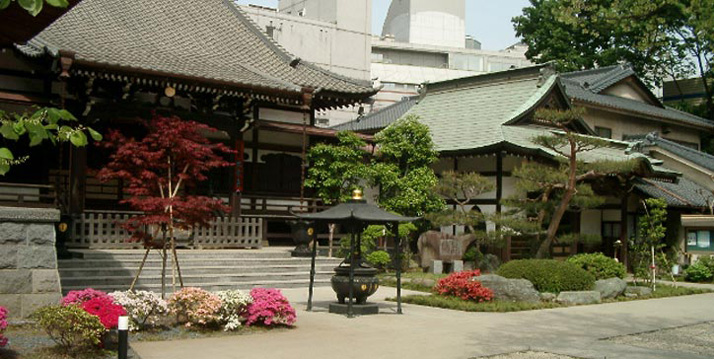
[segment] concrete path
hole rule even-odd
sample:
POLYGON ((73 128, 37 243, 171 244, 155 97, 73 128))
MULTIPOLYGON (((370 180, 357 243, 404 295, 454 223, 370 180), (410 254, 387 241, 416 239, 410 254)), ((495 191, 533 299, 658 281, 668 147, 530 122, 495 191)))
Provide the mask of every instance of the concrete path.
POLYGON ((346 358, 470 358, 531 349, 537 351, 568 355, 585 358, 612 358, 655 359, 662 358, 703 359, 703 356, 637 347, 600 340, 611 337, 714 321, 714 294, 701 295, 512 313, 469 313, 411 305, 404 305, 404 315, 395 314, 396 304, 382 301, 387 296, 394 296, 395 289, 383 287, 372 297, 382 306, 380 315, 351 318, 327 313, 327 305, 333 301, 334 294, 330 288, 316 288, 316 307, 314 312, 305 312, 307 289, 289 289, 283 291, 298 310, 298 324, 295 329, 248 335, 163 342, 142 342, 132 343, 133 350, 143 359, 190 359, 199 358, 222 359, 279 358, 341 359, 346 358))

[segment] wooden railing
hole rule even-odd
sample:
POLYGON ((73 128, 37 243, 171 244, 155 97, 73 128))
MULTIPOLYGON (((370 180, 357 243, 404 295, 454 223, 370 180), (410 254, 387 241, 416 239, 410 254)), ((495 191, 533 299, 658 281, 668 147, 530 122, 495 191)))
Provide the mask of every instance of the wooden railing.
MULTIPOLYGON (((142 244, 127 241, 131 235, 120 225, 131 218, 140 214, 140 212, 92 211, 84 211, 79 219, 75 221, 67 245, 68 247, 77 248, 117 249, 132 248, 141 248, 142 244)), ((263 219, 248 216, 236 217, 217 218, 208 228, 196 228, 193 233, 180 233, 176 235, 179 245, 191 248, 260 248, 262 245, 263 219)))
POLYGON ((8 206, 29 207, 56 207, 56 191, 53 185, 26 184, 20 183, 10 183, 0 182, 0 204, 8 206))
POLYGON ((280 217, 291 218, 295 217, 290 213, 300 213, 321 211, 330 207, 322 204, 320 200, 313 198, 304 198, 301 204, 300 197, 283 197, 266 195, 244 194, 241 200, 241 207, 242 213, 253 215, 266 216, 276 218, 280 217))

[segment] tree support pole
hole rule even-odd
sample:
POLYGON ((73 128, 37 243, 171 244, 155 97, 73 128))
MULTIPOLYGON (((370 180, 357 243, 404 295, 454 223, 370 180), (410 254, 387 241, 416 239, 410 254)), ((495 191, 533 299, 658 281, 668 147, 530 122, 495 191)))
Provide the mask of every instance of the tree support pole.
POLYGON ((402 310, 401 289, 401 239, 398 232, 398 223, 392 223, 392 231, 394 235, 395 240, 395 251, 396 259, 395 257, 396 267, 397 293, 397 314, 403 314, 402 310))
MULTIPOLYGON (((313 237, 313 243, 311 257, 310 281, 309 284, 309 294, 308 298, 307 311, 312 311, 312 306, 314 281, 316 270, 315 271, 316 261, 317 243, 317 239, 313 237)), ((314 236, 316 238, 316 231, 314 236)))

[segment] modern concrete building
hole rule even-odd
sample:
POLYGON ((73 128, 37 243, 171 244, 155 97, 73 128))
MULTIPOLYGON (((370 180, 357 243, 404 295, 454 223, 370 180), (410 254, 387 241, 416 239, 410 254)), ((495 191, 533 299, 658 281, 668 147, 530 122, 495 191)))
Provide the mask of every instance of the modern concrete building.
POLYGON ((381 36, 372 38, 372 76, 383 88, 375 98, 373 110, 377 110, 398 102, 403 98, 416 95, 423 84, 453 79, 531 65, 526 59, 524 46, 517 44, 498 51, 489 51, 481 49, 481 43, 465 33, 465 0, 430 1, 426 0, 393 0, 384 24, 381 36))
MULTIPOLYGON (((370 81, 371 21, 371 1, 329 0, 280 0, 278 9, 251 5, 240 7, 262 31, 295 56, 308 61, 334 73, 347 77, 366 81, 370 81)), ((359 106, 352 106, 333 110, 321 110, 316 113, 316 124, 328 125, 328 118, 334 123, 339 123, 356 118, 359 111, 359 106)))

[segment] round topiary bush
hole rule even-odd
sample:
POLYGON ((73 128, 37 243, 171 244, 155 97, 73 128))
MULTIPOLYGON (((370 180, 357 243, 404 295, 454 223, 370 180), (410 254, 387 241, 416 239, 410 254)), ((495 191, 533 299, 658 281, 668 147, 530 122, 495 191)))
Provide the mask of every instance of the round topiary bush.
POLYGON ((606 256, 602 253, 581 253, 568 258, 567 262, 575 264, 594 275, 596 280, 612 278, 615 277, 623 279, 626 274, 625 266, 617 261, 613 258, 606 256))
POLYGON ((529 280, 539 292, 545 292, 558 293, 562 291, 578 291, 589 290, 593 287, 595 280, 594 276, 577 265, 572 263, 548 259, 525 259, 523 260, 512 260, 502 265, 497 271, 498 275, 508 278, 529 280))
POLYGON ((707 266, 706 264, 700 261, 697 262, 688 267, 684 272, 685 278, 687 281, 694 282, 706 282, 711 281, 714 276, 712 272, 707 266))

